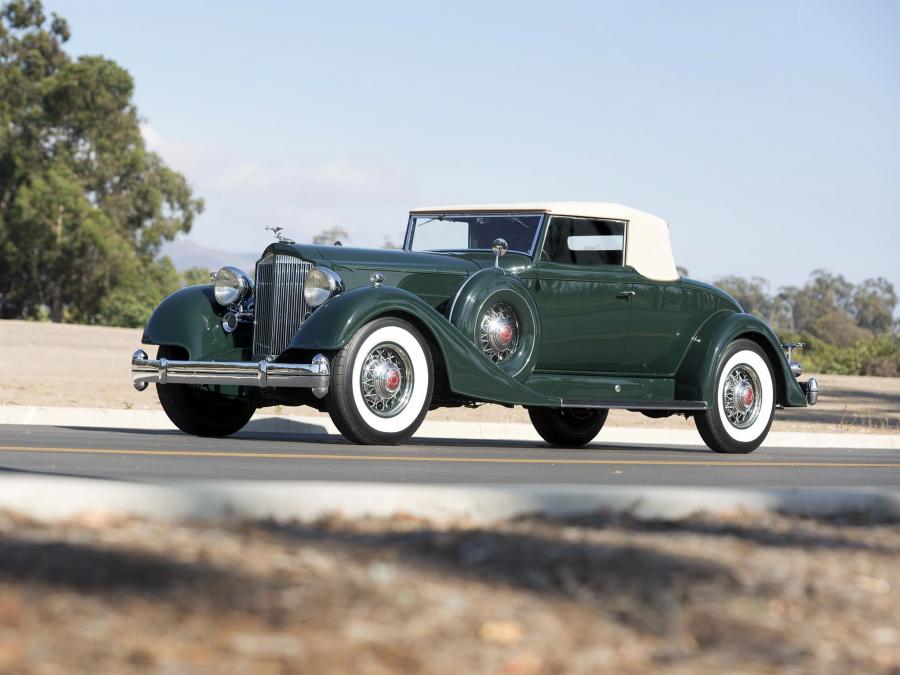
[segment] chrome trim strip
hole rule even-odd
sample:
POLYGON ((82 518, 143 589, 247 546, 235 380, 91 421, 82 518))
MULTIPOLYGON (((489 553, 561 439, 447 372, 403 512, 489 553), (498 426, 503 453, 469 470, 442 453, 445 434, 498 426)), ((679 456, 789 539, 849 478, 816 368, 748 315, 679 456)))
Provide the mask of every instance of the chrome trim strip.
POLYGON ((151 383, 166 384, 183 384, 236 385, 250 387, 261 387, 311 388, 320 399, 327 392, 330 379, 329 363, 325 355, 317 354, 310 364, 271 363, 264 360, 253 362, 180 361, 164 359, 150 359, 143 350, 138 350, 132 355, 131 368, 133 385, 141 392, 151 383))
POLYGON ((685 411, 704 411, 708 409, 706 401, 697 401, 675 400, 671 401, 623 400, 582 401, 567 399, 561 399, 561 408, 622 408, 632 410, 670 410, 678 412, 685 411))

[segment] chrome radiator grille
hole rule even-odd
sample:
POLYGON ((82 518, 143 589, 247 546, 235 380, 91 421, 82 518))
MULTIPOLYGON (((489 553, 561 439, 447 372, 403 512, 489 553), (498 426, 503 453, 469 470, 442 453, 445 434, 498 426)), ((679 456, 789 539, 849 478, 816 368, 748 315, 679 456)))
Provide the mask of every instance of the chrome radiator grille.
POLYGON ((281 254, 270 254, 259 261, 256 268, 254 337, 253 344, 254 359, 271 359, 281 354, 287 346, 309 311, 303 292, 305 279, 313 265, 293 256, 281 254))

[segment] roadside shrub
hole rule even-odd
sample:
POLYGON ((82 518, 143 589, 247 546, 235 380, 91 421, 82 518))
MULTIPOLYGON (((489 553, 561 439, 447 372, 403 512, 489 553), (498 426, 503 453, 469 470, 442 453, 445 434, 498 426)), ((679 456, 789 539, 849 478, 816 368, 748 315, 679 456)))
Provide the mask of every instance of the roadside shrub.
POLYGON ((866 375, 892 377, 900 376, 900 337, 888 335, 858 341, 850 346, 842 347, 828 343, 812 335, 786 335, 786 339, 804 342, 806 346, 801 352, 797 352, 795 358, 803 363, 805 371, 822 373, 848 375, 866 375))

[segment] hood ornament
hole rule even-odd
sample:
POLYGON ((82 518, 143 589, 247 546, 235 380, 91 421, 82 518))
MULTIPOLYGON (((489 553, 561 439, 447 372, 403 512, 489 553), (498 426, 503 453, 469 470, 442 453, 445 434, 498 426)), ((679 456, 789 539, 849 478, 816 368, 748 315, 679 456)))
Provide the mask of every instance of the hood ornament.
POLYGON ((279 243, 285 243, 290 244, 295 243, 293 240, 286 236, 281 234, 283 228, 279 226, 266 226, 265 229, 271 231, 279 243))

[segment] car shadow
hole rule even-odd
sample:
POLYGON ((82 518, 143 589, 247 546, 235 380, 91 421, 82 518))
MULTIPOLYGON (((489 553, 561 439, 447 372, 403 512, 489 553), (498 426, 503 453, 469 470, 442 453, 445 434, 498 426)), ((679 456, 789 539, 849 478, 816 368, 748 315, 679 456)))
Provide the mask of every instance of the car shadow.
POLYGON ((474 447, 497 448, 540 449, 551 451, 581 453, 587 454, 592 452, 641 450, 646 451, 655 451, 710 454, 710 450, 701 446, 653 446, 645 444, 613 443, 596 442, 582 447, 560 447, 551 445, 541 441, 510 441, 491 439, 445 439, 429 437, 422 438, 414 437, 407 444, 431 447, 474 447))
MULTIPOLYGON (((207 440, 224 441, 232 440, 283 443, 307 442, 331 445, 350 446, 355 448, 386 449, 395 448, 399 450, 418 447, 429 448, 486 448, 554 451, 558 452, 593 453, 607 451, 644 451, 667 452, 708 455, 712 452, 703 446, 655 446, 644 444, 612 443, 596 443, 580 448, 568 448, 552 446, 541 441, 532 441, 493 439, 453 439, 429 437, 413 437, 404 444, 395 446, 360 446, 352 444, 341 435, 327 433, 325 427, 290 421, 292 425, 279 425, 270 430, 249 425, 239 432, 227 437, 207 440)), ((59 428, 100 433, 195 438, 176 429, 134 429, 76 426, 67 426, 59 428)))
MULTIPOLYGON (((329 435, 325 426, 298 421, 287 418, 267 418, 256 420, 252 420, 239 432, 229 438, 253 438, 257 437, 275 440, 286 434, 295 434, 308 435, 326 438, 341 438, 335 435, 329 435)), ((105 427, 73 425, 57 426, 57 428, 80 431, 138 434, 157 436, 185 436, 186 434, 178 429, 115 428, 105 427)))
POLYGON ((125 478, 115 478, 88 473, 77 473, 62 471, 54 471, 27 469, 23 469, 0 465, 0 476, 7 474, 14 474, 24 476, 36 476, 57 477, 99 480, 119 483, 124 482, 129 483, 138 482, 125 478))

